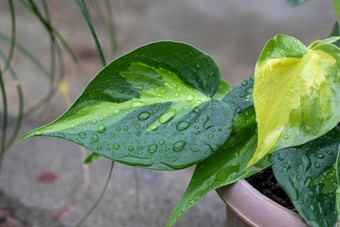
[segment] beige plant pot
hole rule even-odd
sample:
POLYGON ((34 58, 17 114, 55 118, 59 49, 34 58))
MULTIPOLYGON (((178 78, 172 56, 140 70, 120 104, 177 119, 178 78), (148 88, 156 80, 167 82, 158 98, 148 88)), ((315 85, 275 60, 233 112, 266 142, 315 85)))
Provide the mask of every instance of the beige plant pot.
POLYGON ((252 186, 246 180, 241 180, 233 184, 223 187, 216 190, 222 200, 226 203, 227 213, 227 227, 246 227, 250 226, 263 227, 306 227, 308 226, 301 218, 298 214, 280 205, 263 195, 252 186))

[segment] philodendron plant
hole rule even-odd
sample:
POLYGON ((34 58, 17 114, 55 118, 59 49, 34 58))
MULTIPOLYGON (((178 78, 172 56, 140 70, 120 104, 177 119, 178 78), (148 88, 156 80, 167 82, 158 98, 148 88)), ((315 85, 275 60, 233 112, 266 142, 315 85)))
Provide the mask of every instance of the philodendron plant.
POLYGON ((103 157, 129 165, 157 170, 178 170, 197 164, 193 177, 183 197, 169 218, 168 226, 172 225, 184 212, 209 191, 245 178, 271 166, 278 181, 291 199, 297 210, 307 223, 313 226, 334 226, 338 219, 337 211, 340 205, 340 183, 339 162, 340 129, 337 125, 340 120, 340 72, 339 25, 335 24, 333 36, 325 40, 316 41, 307 47, 295 38, 285 35, 278 35, 268 41, 261 54, 257 63, 254 76, 232 89, 229 84, 221 79, 219 69, 212 58, 190 45, 178 42, 164 41, 148 44, 114 60, 102 69, 87 86, 84 91, 67 111, 53 122, 29 133, 20 140, 35 136, 50 136, 64 138, 85 147, 93 152, 85 161, 91 162, 103 157))

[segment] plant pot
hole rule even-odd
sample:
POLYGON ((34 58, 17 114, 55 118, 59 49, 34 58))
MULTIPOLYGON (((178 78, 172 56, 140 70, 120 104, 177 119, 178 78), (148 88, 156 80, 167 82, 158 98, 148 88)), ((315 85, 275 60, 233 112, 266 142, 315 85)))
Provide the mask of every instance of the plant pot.
POLYGON ((279 227, 307 227, 307 225, 298 214, 280 205, 263 195, 245 180, 242 180, 230 185, 222 187, 216 190, 219 195, 226 205, 227 217, 227 227, 244 227, 249 226, 270 227, 274 226, 279 227))

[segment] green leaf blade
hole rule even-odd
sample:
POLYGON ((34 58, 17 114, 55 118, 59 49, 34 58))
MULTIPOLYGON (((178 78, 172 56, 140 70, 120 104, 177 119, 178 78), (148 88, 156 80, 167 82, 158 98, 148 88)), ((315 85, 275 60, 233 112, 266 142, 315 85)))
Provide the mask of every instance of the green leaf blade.
POLYGON ((229 106, 220 100, 230 91, 230 86, 220 80, 219 71, 214 61, 207 55, 187 44, 166 41, 151 44, 141 47, 115 60, 102 69, 86 88, 83 93, 68 110, 56 121, 32 132, 23 138, 42 135, 66 138, 110 159, 127 164, 160 170, 173 170, 187 167, 205 159, 219 148, 229 136, 232 126, 233 113, 229 106), (218 90, 220 82, 223 90, 218 90))
POLYGON ((307 52, 295 38, 283 35, 279 35, 268 42, 261 55, 257 64, 255 72, 254 99, 254 103, 258 124, 258 147, 253 158, 247 166, 248 168, 258 161, 268 153, 277 150, 306 143, 326 133, 337 125, 340 120, 340 51, 335 45, 324 43, 320 41, 311 45, 307 52), (270 43, 276 43, 275 47, 270 43))
POLYGON ((330 192, 326 187, 325 183, 319 180, 322 175, 334 166, 336 159, 340 142, 340 132, 339 127, 337 127, 325 135, 319 138, 301 146, 281 150, 273 153, 273 168, 274 174, 277 180, 292 201, 295 207, 299 213, 310 226, 334 226, 337 220, 335 197, 335 189, 330 192))
POLYGON ((171 226, 196 202, 208 192, 217 188, 227 185, 254 174, 271 165, 270 157, 264 159, 252 168, 244 171, 245 166, 252 156, 256 148, 257 140, 255 114, 253 106, 252 96, 253 78, 243 81, 241 85, 233 89, 223 100, 230 105, 235 114, 233 130, 231 135, 223 146, 217 152, 198 164, 196 168, 190 183, 184 195, 173 211, 168 221, 167 226, 171 226))

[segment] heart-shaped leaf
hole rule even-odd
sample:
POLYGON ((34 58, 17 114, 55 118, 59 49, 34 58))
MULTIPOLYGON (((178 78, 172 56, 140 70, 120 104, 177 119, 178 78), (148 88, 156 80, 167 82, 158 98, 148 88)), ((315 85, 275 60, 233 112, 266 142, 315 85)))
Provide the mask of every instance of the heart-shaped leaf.
POLYGON ((253 158, 248 164, 247 168, 253 165, 268 153, 277 150, 293 146, 300 145, 319 137, 334 128, 340 120, 340 49, 332 44, 325 43, 321 41, 315 42, 308 48, 296 39, 292 37, 284 35, 279 35, 269 40, 261 54, 255 70, 254 99, 254 103, 258 126, 258 146, 253 158))
MULTIPOLYGON (((286 192, 299 213, 310 226, 335 226, 337 220, 336 205, 335 188, 329 192, 329 187, 322 182, 326 180, 317 181, 323 174, 333 168, 337 158, 340 141, 340 129, 337 127, 323 136, 306 144, 297 147, 284 149, 273 153, 273 169, 276 179, 286 192)), ((327 183, 336 184, 336 181, 327 183)))
POLYGON ((169 170, 185 168, 205 159, 218 149, 228 137, 232 128, 233 113, 229 106, 220 100, 230 91, 230 86, 225 82, 221 82, 219 70, 212 58, 195 48, 183 43, 166 41, 148 44, 139 48, 113 61, 101 70, 88 85, 82 94, 66 112, 54 122, 28 134, 23 139, 34 136, 53 136, 67 139, 83 146, 109 159, 124 163, 159 170, 169 170))
POLYGON ((244 168, 246 164, 251 158, 256 148, 257 140, 255 114, 253 106, 252 96, 253 78, 245 81, 239 86, 231 91, 223 100, 230 104, 236 116, 234 123, 233 130, 231 135, 223 146, 214 154, 205 160, 198 164, 196 168, 190 183, 184 195, 173 211, 168 221, 167 227, 173 225, 177 219, 197 201, 208 192, 217 188, 227 185, 254 174, 271 165, 269 157, 264 159, 254 167, 249 169, 245 173, 244 168))

